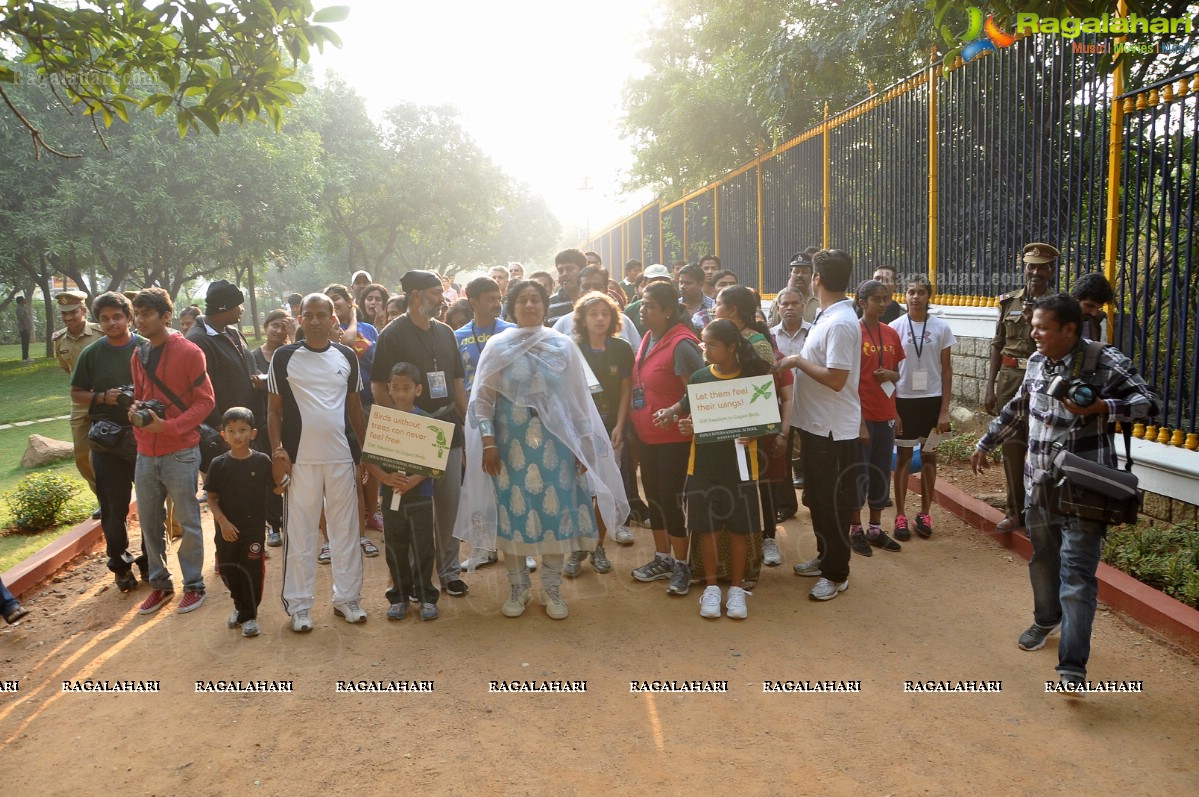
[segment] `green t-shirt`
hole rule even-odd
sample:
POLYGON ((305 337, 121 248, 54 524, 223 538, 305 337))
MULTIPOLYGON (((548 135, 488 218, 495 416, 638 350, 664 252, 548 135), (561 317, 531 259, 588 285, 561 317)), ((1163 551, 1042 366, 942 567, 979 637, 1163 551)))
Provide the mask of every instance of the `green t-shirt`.
MULTIPOLYGON (((693 436, 691 445, 688 474, 701 477, 718 484, 733 484, 741 482, 740 470, 736 460, 737 450, 735 440, 728 440, 705 443, 697 443, 693 436)), ((711 383, 741 377, 740 371, 734 374, 725 376, 715 374, 715 366, 707 366, 694 372, 689 379, 689 384, 711 383)), ((759 480, 758 444, 756 438, 751 438, 746 448, 748 455, 748 472, 752 481, 759 480)), ((683 408, 687 407, 687 399, 684 395, 683 408)))
MULTIPOLYGON (((136 346, 146 339, 133 334, 129 343, 120 347, 113 347, 106 336, 86 347, 80 354, 72 374, 71 386, 94 393, 131 385, 133 380, 131 362, 136 346)), ((129 425, 127 410, 112 404, 93 404, 89 414, 92 419, 108 418, 125 425, 129 425)))

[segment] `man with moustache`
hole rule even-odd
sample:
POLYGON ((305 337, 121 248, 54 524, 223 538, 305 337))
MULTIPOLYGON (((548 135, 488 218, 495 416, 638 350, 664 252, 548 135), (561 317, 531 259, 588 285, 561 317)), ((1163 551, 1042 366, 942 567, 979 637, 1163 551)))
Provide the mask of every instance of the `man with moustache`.
MULTIPOLYGON (((1024 379, 1028 359, 1036 349, 1031 334, 1032 301, 1047 294, 1056 272, 1056 260, 1060 253, 1054 246, 1038 242, 1025 245, 1023 252, 1025 287, 999 297, 999 313, 992 345, 984 403, 987 412, 994 415, 1015 396, 1024 379)), ((1009 532, 1022 527, 1026 504, 1024 486, 1024 466, 1028 443, 1026 428, 1004 442, 1002 448, 1007 490, 1006 517, 995 527, 998 531, 1009 532)))
MULTIPOLYGON (((64 327, 56 331, 52 337, 56 361, 67 375, 71 376, 80 353, 89 345, 105 337, 99 325, 88 321, 86 302, 87 295, 80 291, 67 290, 58 294, 56 298, 64 327)), ((91 451, 88 439, 90 424, 86 407, 73 404, 70 421, 77 470, 96 495, 95 477, 90 458, 91 451)), ((93 519, 100 519, 100 509, 93 514, 93 519)))
POLYGON ((385 328, 378 338, 370 379, 375 403, 388 407, 393 406, 388 389, 392 368, 401 361, 411 363, 420 370, 423 378, 421 394, 416 398, 416 406, 434 418, 456 424, 444 477, 434 480, 434 504, 436 563, 440 585, 445 592, 454 597, 466 595, 470 588, 460 579, 459 542, 453 536, 461 491, 461 477, 465 437, 462 429, 467 407, 464 366, 453 330, 435 318, 443 304, 444 289, 438 274, 414 269, 401 278, 401 287, 407 297, 407 311, 385 328))

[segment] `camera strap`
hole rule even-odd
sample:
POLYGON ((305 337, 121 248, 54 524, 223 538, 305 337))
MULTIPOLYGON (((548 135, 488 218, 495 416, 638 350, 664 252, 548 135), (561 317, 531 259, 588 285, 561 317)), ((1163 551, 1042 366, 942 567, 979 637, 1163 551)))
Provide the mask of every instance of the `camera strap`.
POLYGON ((139 345, 138 354, 143 370, 156 387, 179 409, 180 413, 184 413, 187 409, 177 395, 157 377, 155 368, 151 367, 150 360, 151 344, 147 341, 139 345))
MULTIPOLYGON (((1101 385, 1096 385, 1093 380, 1098 368, 1099 359, 1107 344, 1101 341, 1080 340, 1075 352, 1071 370, 1071 379, 1080 380, 1095 388, 1097 398, 1101 385)), ((1132 425, 1128 423, 1121 423, 1121 433, 1124 440, 1126 456, 1125 471, 1131 472, 1133 465, 1131 450, 1132 425)), ((1108 425, 1108 431, 1114 433, 1116 423, 1111 421, 1108 425)))

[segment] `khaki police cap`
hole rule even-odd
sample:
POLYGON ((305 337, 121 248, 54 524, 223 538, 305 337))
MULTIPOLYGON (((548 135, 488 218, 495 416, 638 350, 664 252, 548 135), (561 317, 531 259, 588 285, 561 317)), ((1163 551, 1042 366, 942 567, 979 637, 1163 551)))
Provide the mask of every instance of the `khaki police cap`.
POLYGON ((1053 246, 1046 243, 1042 243, 1036 242, 1027 244, 1023 250, 1023 261, 1026 263, 1037 264, 1048 263, 1052 262, 1058 258, 1060 254, 1059 250, 1053 246))
POLYGON ((63 310, 74 309, 74 307, 84 304, 88 296, 84 292, 75 290, 61 291, 56 297, 56 300, 63 310))

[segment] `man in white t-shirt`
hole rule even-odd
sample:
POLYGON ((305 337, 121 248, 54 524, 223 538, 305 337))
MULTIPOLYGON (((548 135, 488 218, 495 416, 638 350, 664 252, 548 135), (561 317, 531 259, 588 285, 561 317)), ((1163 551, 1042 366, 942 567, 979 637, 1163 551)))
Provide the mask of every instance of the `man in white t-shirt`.
POLYGON ((795 565, 797 575, 819 578, 809 596, 819 601, 831 600, 848 587, 850 551, 849 529, 856 500, 855 467, 860 457, 859 438, 863 427, 858 389, 861 351, 861 329, 852 301, 845 296, 853 270, 852 258, 842 250, 821 250, 813 255, 812 289, 821 307, 809 331, 801 354, 782 358, 778 367, 796 368, 793 421, 799 428, 805 466, 805 488, 819 551, 814 559, 795 565))
POLYGON ((924 275, 914 275, 906 280, 905 295, 908 312, 888 325, 897 332, 904 347, 905 357, 900 364, 900 378, 896 386, 896 407, 899 418, 896 433, 897 457, 894 478, 896 513, 894 537, 904 542, 911 538, 905 508, 909 471, 915 447, 921 447, 921 511, 915 515, 915 530, 923 539, 932 536, 931 506, 934 495, 937 467, 935 448, 940 435, 950 431, 949 407, 952 394, 951 348, 957 341, 947 322, 928 313, 934 288, 924 275))
POLYGON ((275 481, 280 484, 290 479, 285 496, 286 529, 282 583, 282 604, 291 617, 293 632, 311 631, 321 511, 325 511, 331 556, 334 613, 351 623, 365 622, 367 616, 359 604, 363 573, 357 497, 359 446, 365 431, 359 393, 361 387, 358 359, 353 349, 329 340, 337 321, 331 299, 320 293, 307 295, 302 302, 300 321, 306 337, 302 341, 278 349, 270 360, 268 422, 275 481))

